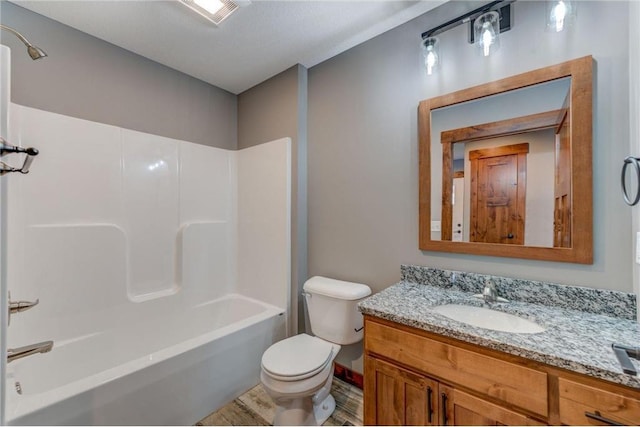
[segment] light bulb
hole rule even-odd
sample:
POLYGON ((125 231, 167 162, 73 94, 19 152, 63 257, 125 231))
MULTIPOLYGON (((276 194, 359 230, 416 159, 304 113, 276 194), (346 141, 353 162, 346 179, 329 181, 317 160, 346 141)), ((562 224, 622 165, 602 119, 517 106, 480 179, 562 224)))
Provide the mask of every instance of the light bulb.
POLYGON ((575 2, 568 0, 556 0, 554 1, 548 1, 546 9, 547 17, 547 29, 554 32, 561 32, 574 22, 576 13, 575 8, 575 2))
POLYGON ((474 37, 477 45, 484 56, 488 56, 499 48, 499 22, 500 18, 498 12, 492 11, 479 16, 474 22, 473 29, 474 27, 474 37))
POLYGON ((564 27, 564 23, 565 17, 567 13, 567 8, 564 2, 561 0, 553 9, 551 18, 552 22, 555 22, 555 28, 556 32, 562 31, 564 27))
POLYGON ((426 69, 428 75, 432 75, 434 71, 437 67, 439 63, 439 56, 438 52, 439 48, 439 41, 437 37, 428 37, 422 40, 422 46, 424 58, 424 62, 426 69))
POLYGON ((437 56, 433 51, 429 51, 426 57, 425 64, 427 68, 427 75, 431 75, 433 71, 433 69, 437 62, 437 56))
POLYGON ((494 35, 493 37, 491 24, 487 22, 483 25, 484 29, 482 35, 482 42, 481 42, 483 49, 483 55, 488 56, 490 52, 490 48, 493 43, 494 35))

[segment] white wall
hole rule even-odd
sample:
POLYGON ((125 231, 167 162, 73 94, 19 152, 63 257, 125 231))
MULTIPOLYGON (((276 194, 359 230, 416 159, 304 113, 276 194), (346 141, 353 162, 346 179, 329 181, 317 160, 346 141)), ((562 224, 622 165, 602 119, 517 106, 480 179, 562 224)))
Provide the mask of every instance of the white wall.
POLYGON ((239 292, 280 307, 290 307, 291 265, 290 249, 291 245, 291 138, 283 138, 271 142, 244 149, 237 152, 238 211, 238 230, 237 283, 239 292))
POLYGON ((290 143, 282 141, 253 148, 253 154, 220 149, 138 132, 11 104, 12 142, 24 146, 34 146, 40 150, 29 174, 13 178, 9 183, 8 280, 13 299, 30 300, 40 299, 40 305, 14 319, 8 334, 11 345, 23 345, 40 340, 62 340, 113 326, 113 316, 119 307, 136 303, 143 319, 161 315, 158 308, 188 312, 188 307, 233 292, 242 293, 287 309, 290 247, 289 233, 290 219, 290 143), (247 281, 239 287, 238 268, 244 273, 257 268, 259 280, 247 281), (252 252, 256 247, 269 253, 268 258, 252 252), (255 205, 255 198, 264 202, 255 205))
POLYGON ((304 300, 301 294, 303 285, 307 278, 307 142, 307 69, 297 64, 238 95, 238 149, 243 149, 269 141, 285 137, 291 137, 292 167, 292 216, 291 297, 292 312, 289 321, 289 329, 293 333, 298 330, 304 330, 304 300))

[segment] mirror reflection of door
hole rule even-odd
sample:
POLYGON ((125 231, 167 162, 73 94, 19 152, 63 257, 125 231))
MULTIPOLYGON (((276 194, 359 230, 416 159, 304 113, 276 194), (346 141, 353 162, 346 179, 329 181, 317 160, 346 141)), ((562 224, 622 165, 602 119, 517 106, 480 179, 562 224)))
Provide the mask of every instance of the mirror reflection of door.
POLYGON ((463 241, 464 225, 464 170, 459 171, 454 171, 453 177, 452 222, 452 241, 463 241))
POLYGON ((571 247, 571 168, 569 122, 569 112, 566 107, 563 112, 560 124, 556 130, 555 141, 555 174, 554 197, 554 247, 571 247))
MULTIPOLYGON (((442 151, 442 202, 441 209, 442 229, 440 240, 545 247, 554 247, 554 184, 556 167, 555 156, 556 134, 560 125, 561 110, 553 110, 534 115, 443 131, 440 136, 442 151), (508 170, 519 175, 510 182, 520 184, 517 194, 510 194, 508 188, 496 189, 500 180, 511 179, 507 174, 508 170), (484 195, 473 189, 475 199, 472 203, 472 177, 478 181, 478 170, 485 181, 496 183, 483 187, 484 195), (515 155, 524 150, 522 163, 507 159, 489 159, 502 156, 515 155), (480 211, 477 198, 481 195, 481 200, 491 198, 480 211), (456 184, 458 171, 462 172, 464 185, 456 184), (454 211, 460 208, 463 212, 462 221, 458 221, 454 211), (463 188, 463 199, 455 194, 459 188, 463 188), (476 170, 472 171, 472 156, 476 170), (472 205, 474 210, 472 219, 472 205)), ((570 212, 572 195, 563 198, 567 203, 565 212, 570 212)), ((570 168, 560 166, 568 175, 567 185, 571 189, 570 168)), ((570 229, 571 216, 566 223, 570 229)), ((570 151, 569 143, 565 148, 570 151)))
POLYGON ((520 144, 470 151, 469 156, 471 167, 471 218, 470 241, 475 242, 511 244, 523 245, 524 241, 525 219, 526 171, 526 156, 529 151, 529 143, 520 144))

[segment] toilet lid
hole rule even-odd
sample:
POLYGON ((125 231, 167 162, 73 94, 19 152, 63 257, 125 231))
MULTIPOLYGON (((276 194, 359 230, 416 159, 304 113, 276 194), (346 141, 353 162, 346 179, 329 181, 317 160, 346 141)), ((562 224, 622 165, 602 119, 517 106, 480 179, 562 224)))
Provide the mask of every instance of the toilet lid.
POLYGON ((279 377, 297 377, 300 379, 314 375, 322 370, 331 359, 332 355, 333 345, 318 338, 305 334, 299 334, 276 343, 269 347, 262 356, 262 366, 264 370, 279 377))

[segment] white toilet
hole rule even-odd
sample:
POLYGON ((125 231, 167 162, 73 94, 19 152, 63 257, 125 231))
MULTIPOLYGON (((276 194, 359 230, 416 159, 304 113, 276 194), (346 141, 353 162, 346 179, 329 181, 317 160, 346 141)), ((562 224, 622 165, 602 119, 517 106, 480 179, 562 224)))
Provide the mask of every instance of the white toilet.
POLYGON ((275 343, 266 350, 262 358, 261 383, 276 405, 275 425, 321 425, 335 410, 335 401, 330 392, 333 376, 333 361, 342 345, 353 344, 363 339, 363 319, 357 308, 357 303, 372 293, 367 285, 341 281, 317 276, 308 280, 304 286, 304 290, 312 331, 315 336, 300 334, 275 343))

